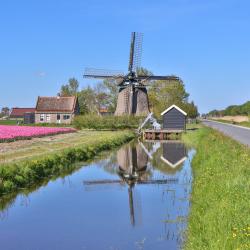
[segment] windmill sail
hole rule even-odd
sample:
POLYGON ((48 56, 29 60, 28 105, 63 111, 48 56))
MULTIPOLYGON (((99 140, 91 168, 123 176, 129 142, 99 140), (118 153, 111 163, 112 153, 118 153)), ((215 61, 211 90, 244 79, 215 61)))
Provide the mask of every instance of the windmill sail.
POLYGON ((138 32, 132 32, 131 37, 130 53, 129 62, 129 66, 128 68, 129 72, 136 72, 136 71, 140 66, 141 64, 142 48, 143 34, 138 32))
POLYGON ((143 34, 138 32, 132 32, 131 36, 130 51, 129 58, 128 73, 124 74, 120 71, 87 68, 84 73, 84 78, 105 79, 115 81, 119 90, 115 115, 119 116, 122 115, 129 115, 146 116, 150 113, 148 96, 146 87, 146 83, 155 80, 169 80, 169 82, 172 80, 179 80, 179 78, 174 76, 169 76, 137 75, 138 70, 141 64, 142 48, 143 34))
POLYGON ((124 77, 124 73, 122 71, 114 70, 99 69, 93 68, 85 68, 84 74, 84 78, 92 78, 109 79, 115 79, 124 77))

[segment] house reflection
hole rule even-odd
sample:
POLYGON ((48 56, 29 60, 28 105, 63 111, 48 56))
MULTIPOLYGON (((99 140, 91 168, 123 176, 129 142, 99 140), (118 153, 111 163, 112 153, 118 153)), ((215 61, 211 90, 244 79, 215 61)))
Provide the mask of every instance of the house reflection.
POLYGON ((149 142, 145 142, 147 143, 140 142, 141 147, 143 148, 145 153, 147 154, 149 158, 153 168, 157 169, 162 172, 165 173, 172 175, 174 174, 182 168, 183 164, 187 158, 187 150, 184 143, 183 143, 179 141, 165 141, 163 142, 154 142, 156 143, 149 142))
POLYGON ((163 153, 160 159, 173 169, 174 169, 181 165, 187 158, 187 152, 186 148, 184 144, 180 142, 175 142, 169 141, 162 144, 163 153))

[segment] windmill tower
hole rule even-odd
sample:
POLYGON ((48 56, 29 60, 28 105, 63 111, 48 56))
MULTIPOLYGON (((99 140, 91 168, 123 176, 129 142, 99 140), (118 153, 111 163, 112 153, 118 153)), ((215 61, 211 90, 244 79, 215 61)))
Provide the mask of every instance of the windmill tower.
POLYGON ((128 71, 127 75, 119 71, 101 70, 100 69, 86 68, 84 73, 84 77, 87 78, 106 79, 115 81, 119 90, 115 115, 119 116, 122 115, 134 115, 141 116, 146 115, 150 112, 149 109, 149 104, 147 90, 147 84, 154 80, 179 80, 179 78, 174 76, 164 76, 144 75, 140 75, 139 69, 140 69, 142 50, 142 46, 143 34, 136 32, 132 32, 131 37, 128 71))

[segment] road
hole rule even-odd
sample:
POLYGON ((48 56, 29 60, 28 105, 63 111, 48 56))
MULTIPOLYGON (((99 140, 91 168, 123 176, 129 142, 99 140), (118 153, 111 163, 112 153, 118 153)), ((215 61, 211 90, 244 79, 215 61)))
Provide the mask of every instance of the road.
POLYGON ((237 141, 250 147, 250 128, 247 128, 230 124, 223 123, 209 120, 202 120, 202 123, 207 126, 211 127, 223 133, 228 136, 229 136, 237 141))

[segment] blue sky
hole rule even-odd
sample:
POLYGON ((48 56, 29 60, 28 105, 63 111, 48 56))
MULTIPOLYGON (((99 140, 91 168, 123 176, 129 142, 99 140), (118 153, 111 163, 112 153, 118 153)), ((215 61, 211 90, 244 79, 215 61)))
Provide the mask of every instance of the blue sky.
POLYGON ((82 75, 85 67, 116 69, 126 71, 128 62, 130 35, 131 31, 139 31, 144 33, 142 65, 157 74, 175 74, 182 78, 190 95, 190 100, 194 100, 198 106, 200 112, 206 112, 215 108, 223 108, 231 104, 240 104, 250 99, 250 1, 246 0, 164 0, 154 1, 130 0, 126 1, 112 0, 103 1, 99 0, 35 0, 9 0, 0 2, 0 106, 10 106, 29 107, 35 105, 37 96, 49 96, 57 94, 61 85, 67 82, 68 78, 75 77, 79 80, 81 88, 94 82, 87 79, 82 79, 82 75))

